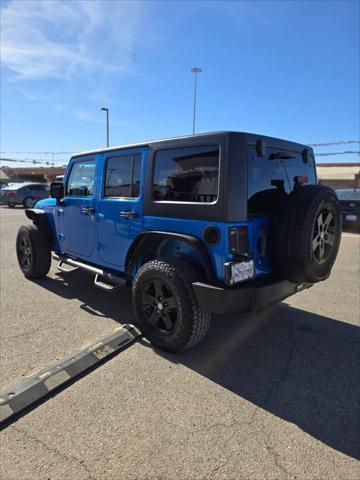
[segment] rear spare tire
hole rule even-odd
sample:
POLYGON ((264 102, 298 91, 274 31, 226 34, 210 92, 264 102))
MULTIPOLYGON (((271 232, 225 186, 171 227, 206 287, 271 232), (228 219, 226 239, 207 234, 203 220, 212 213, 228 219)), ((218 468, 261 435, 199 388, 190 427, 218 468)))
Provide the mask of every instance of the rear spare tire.
POLYGON ((341 208, 335 193, 331 188, 320 185, 306 185, 291 193, 288 203, 279 222, 276 245, 277 251, 277 259, 281 270, 290 281, 297 282, 308 282, 313 283, 324 280, 329 276, 337 255, 341 238, 341 208))
POLYGON ((51 252, 49 242, 42 232, 35 225, 21 226, 17 234, 16 245, 16 250, 18 262, 21 270, 26 278, 35 279, 46 276, 50 269, 51 263, 51 252))

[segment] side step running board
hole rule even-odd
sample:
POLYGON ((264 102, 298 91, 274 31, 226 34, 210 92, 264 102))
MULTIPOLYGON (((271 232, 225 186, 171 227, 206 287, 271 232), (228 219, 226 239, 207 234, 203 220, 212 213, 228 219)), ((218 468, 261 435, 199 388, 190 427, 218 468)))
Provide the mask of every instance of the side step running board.
MULTIPOLYGON (((102 275, 96 274, 94 282, 95 286, 104 290, 108 292, 116 290, 118 288, 126 282, 126 280, 122 279, 116 279, 117 284, 115 285, 107 283, 101 280, 99 280, 99 276, 101 279, 102 275)), ((112 281, 114 281, 114 278, 111 278, 112 281)))
POLYGON ((113 274, 88 264, 69 258, 65 257, 61 257, 55 254, 53 256, 54 259, 59 261, 58 270, 64 273, 69 273, 74 271, 80 268, 95 274, 95 279, 94 283, 97 287, 109 292, 114 290, 122 285, 126 283, 127 279, 113 274), (74 268, 67 269, 63 266, 64 264, 74 268))
POLYGON ((64 263, 62 260, 60 260, 57 267, 58 270, 64 273, 69 273, 75 271, 79 269, 79 267, 75 267, 68 269, 63 267, 64 263))

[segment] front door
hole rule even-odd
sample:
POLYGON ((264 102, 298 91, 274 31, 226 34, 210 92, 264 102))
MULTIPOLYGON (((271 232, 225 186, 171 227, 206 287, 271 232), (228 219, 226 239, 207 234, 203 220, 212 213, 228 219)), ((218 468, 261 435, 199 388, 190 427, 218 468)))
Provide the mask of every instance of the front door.
POLYGON ((61 246, 62 252, 76 257, 88 259, 94 252, 96 237, 96 224, 94 191, 95 187, 95 175, 96 161, 94 158, 84 159, 79 158, 73 163, 65 187, 65 194, 62 205, 58 208, 59 222, 59 239, 61 246))
POLYGON ((104 179, 101 192, 99 192, 97 207, 98 221, 98 251, 99 257, 105 266, 123 269, 127 252, 134 238, 141 232, 142 226, 143 175, 145 150, 114 152, 104 155, 103 168, 103 175, 104 179))

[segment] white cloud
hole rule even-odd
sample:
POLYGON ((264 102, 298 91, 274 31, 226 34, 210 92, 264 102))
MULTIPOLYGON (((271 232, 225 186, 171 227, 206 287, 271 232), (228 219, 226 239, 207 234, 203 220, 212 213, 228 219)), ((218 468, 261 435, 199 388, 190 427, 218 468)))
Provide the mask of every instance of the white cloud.
POLYGON ((14 72, 18 78, 31 79, 51 77, 62 78, 82 73, 92 74, 97 71, 103 72, 129 73, 134 71, 133 56, 136 47, 142 38, 141 31, 146 15, 146 2, 106 1, 90 0, 71 2, 56 0, 49 1, 45 0, 13 0, 1 8, 1 52, 2 66, 14 72))

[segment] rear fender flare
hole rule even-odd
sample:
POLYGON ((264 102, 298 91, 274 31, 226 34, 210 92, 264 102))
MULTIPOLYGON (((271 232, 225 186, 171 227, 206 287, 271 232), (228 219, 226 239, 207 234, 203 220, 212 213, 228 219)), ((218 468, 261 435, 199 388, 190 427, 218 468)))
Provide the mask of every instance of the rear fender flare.
POLYGON ((171 232, 157 231, 147 231, 139 234, 134 240, 127 253, 125 263, 125 271, 129 276, 132 273, 138 260, 145 255, 148 250, 154 243, 167 238, 176 240, 180 240, 190 245, 199 256, 204 267, 207 281, 213 283, 218 283, 214 268, 208 251, 202 240, 197 237, 185 234, 171 232))

